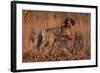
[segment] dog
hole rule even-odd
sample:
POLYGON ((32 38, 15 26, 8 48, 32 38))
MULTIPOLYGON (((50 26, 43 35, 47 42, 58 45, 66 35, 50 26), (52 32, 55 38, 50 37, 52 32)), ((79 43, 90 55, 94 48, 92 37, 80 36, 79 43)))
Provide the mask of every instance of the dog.
MULTIPOLYGON (((36 47, 38 48, 49 47, 53 46, 53 45, 57 40, 62 41, 66 41, 67 39, 67 42, 72 40, 71 34, 70 30, 72 26, 73 27, 75 24, 75 20, 74 20, 71 18, 66 18, 64 21, 63 25, 60 27, 50 28, 49 30, 49 28, 43 31, 38 34, 38 37, 37 37, 35 42, 37 42, 36 47)), ((31 39, 32 41, 34 40, 32 39, 31 39)))

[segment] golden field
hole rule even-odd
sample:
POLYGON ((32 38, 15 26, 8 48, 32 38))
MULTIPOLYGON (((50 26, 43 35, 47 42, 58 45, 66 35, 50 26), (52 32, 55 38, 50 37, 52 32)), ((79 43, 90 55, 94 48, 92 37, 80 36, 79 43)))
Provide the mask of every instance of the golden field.
MULTIPOLYGON (((43 11, 35 11, 27 10, 23 10, 22 15, 22 21, 23 19, 22 28, 22 57, 23 62, 39 62, 52 61, 56 61, 73 60, 83 60, 90 59, 91 57, 91 40, 90 36, 91 30, 91 14, 87 13, 80 13, 64 12, 59 12, 43 11), (62 38, 58 37, 57 36, 57 41, 59 42, 52 42, 52 44, 51 46, 43 47, 36 47, 36 42, 35 42, 39 33, 43 32, 44 30, 49 29, 60 27, 64 24, 64 20, 69 17, 73 19, 75 22, 75 26, 74 26, 67 31, 71 31, 70 33, 72 40, 61 41, 60 39, 62 38), (33 39, 33 41, 31 40, 33 39), (69 46, 70 44, 70 48, 69 46), (32 36, 32 39, 31 38, 32 36)), ((53 33, 51 32, 46 32, 51 35, 53 33)), ((53 39, 53 36, 49 38, 53 39)), ((62 33, 58 34, 61 35, 62 35, 62 33)), ((47 37, 49 37, 48 35, 47 37)))

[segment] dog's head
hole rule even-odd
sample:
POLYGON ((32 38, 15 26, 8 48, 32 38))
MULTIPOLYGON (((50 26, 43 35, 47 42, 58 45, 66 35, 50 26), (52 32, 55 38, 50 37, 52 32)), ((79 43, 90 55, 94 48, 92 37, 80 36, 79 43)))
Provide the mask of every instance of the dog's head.
POLYGON ((64 26, 62 27, 70 27, 75 25, 75 20, 71 18, 66 18, 64 21, 64 26))

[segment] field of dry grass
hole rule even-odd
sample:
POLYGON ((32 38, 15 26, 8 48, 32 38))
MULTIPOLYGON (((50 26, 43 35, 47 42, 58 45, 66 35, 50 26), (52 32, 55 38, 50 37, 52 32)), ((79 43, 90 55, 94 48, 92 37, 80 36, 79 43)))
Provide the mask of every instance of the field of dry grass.
MULTIPOLYGON (((22 16, 23 14, 22 21, 23 19, 22 32, 22 48, 22 52, 23 62, 38 62, 51 61, 55 61, 72 60, 81 60, 90 59, 91 57, 91 40, 90 36, 91 30, 90 30, 91 25, 90 21, 91 15, 88 13, 81 13, 61 12, 53 12, 39 11, 23 10, 22 16), (51 45, 53 46, 39 47, 35 46, 36 44, 36 40, 39 34, 40 33, 47 29, 51 29, 53 28, 60 27, 62 26, 65 19, 69 17, 72 18, 74 21, 75 19, 75 26, 73 27, 69 30, 71 35, 72 40, 70 41, 66 39, 66 41, 61 41, 61 39, 60 37, 56 37, 58 38, 56 42, 51 45), (32 38, 32 39, 29 38, 33 37, 32 38), (70 44, 70 48, 69 46, 70 44)), ((49 33, 48 31, 47 33, 49 33)))

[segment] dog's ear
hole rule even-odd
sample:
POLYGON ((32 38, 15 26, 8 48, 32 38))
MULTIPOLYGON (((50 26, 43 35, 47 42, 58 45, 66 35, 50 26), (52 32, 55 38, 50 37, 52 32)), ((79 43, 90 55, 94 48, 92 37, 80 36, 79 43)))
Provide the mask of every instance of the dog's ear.
POLYGON ((67 17, 64 21, 64 27, 67 27, 68 25, 68 19, 67 17))
POLYGON ((73 27, 75 24, 76 24, 74 19, 70 18, 70 20, 73 27))

